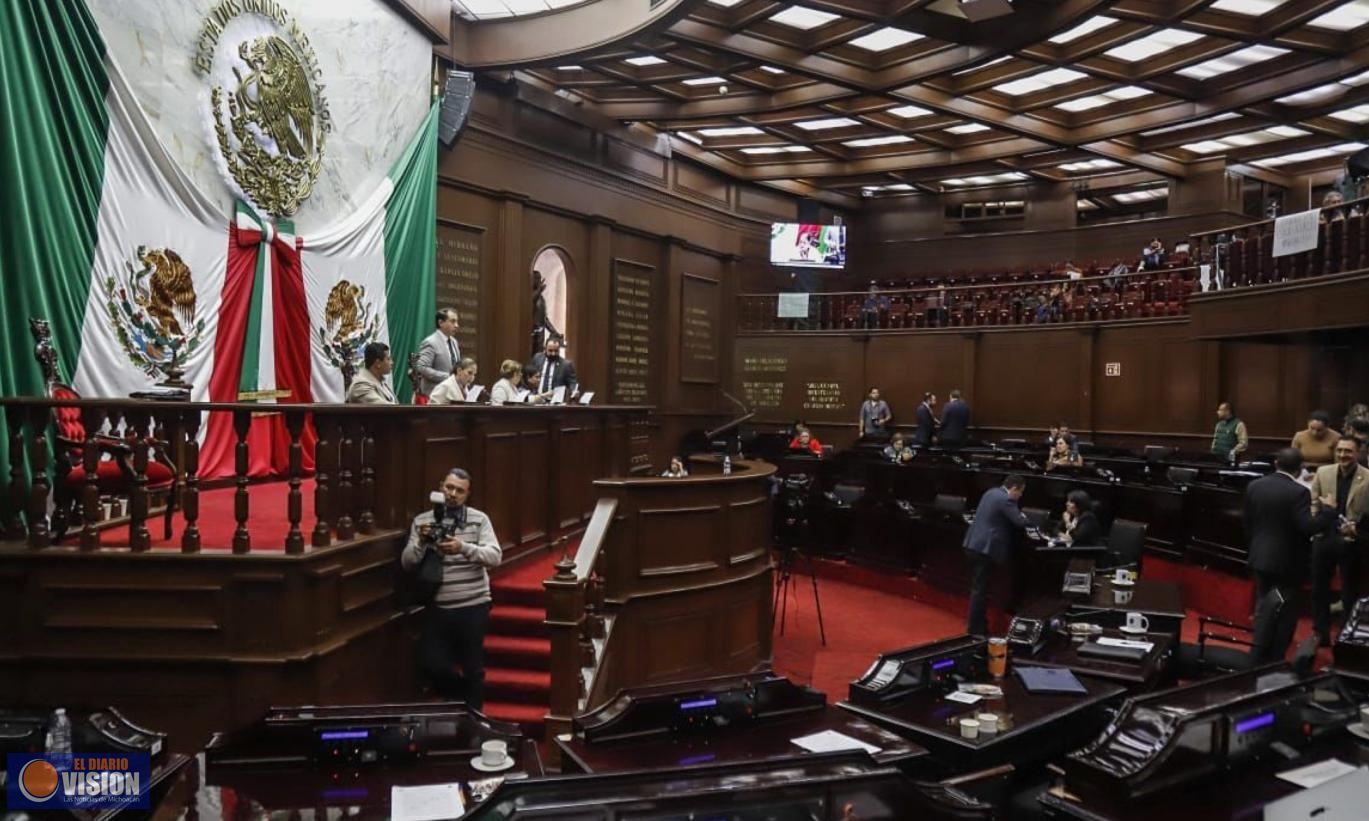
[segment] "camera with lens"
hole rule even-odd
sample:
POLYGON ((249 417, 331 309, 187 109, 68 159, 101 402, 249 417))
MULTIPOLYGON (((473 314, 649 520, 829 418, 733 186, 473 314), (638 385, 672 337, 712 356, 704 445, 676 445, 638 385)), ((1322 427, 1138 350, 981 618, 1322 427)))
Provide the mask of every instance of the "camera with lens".
POLYGON ((421 537, 422 543, 426 546, 434 546, 457 536, 464 526, 465 507, 458 508, 449 515, 445 494, 436 491, 430 494, 430 501, 433 505, 433 521, 426 534, 421 537))

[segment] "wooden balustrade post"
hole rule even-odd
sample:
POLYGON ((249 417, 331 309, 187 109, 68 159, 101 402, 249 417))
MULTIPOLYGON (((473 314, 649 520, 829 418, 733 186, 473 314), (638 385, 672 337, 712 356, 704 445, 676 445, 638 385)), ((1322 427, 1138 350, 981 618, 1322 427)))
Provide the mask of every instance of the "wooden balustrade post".
POLYGON ((337 430, 339 445, 339 462, 336 507, 337 511, 336 522, 337 538, 342 541, 349 540, 355 537, 355 525, 351 513, 354 507, 353 466, 355 458, 355 443, 352 437, 349 423, 344 419, 338 419, 337 430))
POLYGON ((584 659, 581 644, 582 624, 584 617, 585 593, 584 584, 576 578, 574 561, 564 556, 556 565, 556 575, 542 583, 547 594, 546 623, 551 646, 550 663, 551 688, 549 709, 545 723, 548 742, 571 729, 571 720, 584 693, 581 669, 584 659))
POLYGON ((373 432, 373 423, 363 417, 358 426, 358 455, 360 480, 357 495, 357 506, 359 511, 358 529, 361 534, 368 535, 374 533, 375 525, 374 511, 375 489, 375 442, 373 432))
POLYGON ((315 451, 315 511, 316 521, 312 532, 311 541, 313 547, 328 547, 331 543, 330 505, 331 485, 336 468, 338 443, 333 433, 334 425, 330 418, 321 418, 315 413, 314 424, 317 435, 315 451))
POLYGON ((196 410, 182 412, 179 428, 185 436, 184 448, 183 485, 181 503, 185 527, 182 535, 181 546, 183 553, 198 553, 201 548, 201 534, 197 524, 199 512, 199 455, 198 432, 201 421, 201 412, 196 410))
POLYGON ((25 426, 25 409, 20 406, 11 406, 6 408, 6 419, 9 436, 9 474, 8 499, 10 507, 10 514, 5 526, 5 538, 10 541, 19 541, 26 539, 27 531, 23 515, 27 505, 27 484, 25 480, 25 443, 23 434, 25 426))
POLYGON ((31 409, 29 416, 29 431, 30 490, 28 501, 28 546, 35 549, 47 548, 52 542, 47 515, 50 484, 47 474, 48 462, 48 439, 47 434, 50 410, 45 407, 31 409))
POLYGON ((288 497, 287 514, 289 522, 289 528, 284 549, 287 554, 302 554, 305 548, 300 523, 302 516, 302 501, 301 482, 303 449, 301 440, 305 418, 304 413, 300 411, 287 411, 285 417, 286 427, 290 437, 290 443, 288 449, 288 497))
POLYGON ((100 464, 101 450, 97 442, 97 436, 105 419, 103 409, 87 406, 82 413, 82 421, 85 431, 85 438, 82 449, 82 463, 85 479, 81 492, 81 508, 83 523, 80 539, 80 550, 85 551, 94 551, 100 547, 100 536, 98 527, 100 506, 98 469, 100 464))
POLYGON ((252 420, 252 412, 243 410, 235 410, 232 415, 237 441, 235 448, 235 466, 236 488, 234 503, 236 526, 233 538, 232 552, 236 554, 245 554, 251 551, 251 536, 247 526, 249 514, 249 495, 248 491, 249 451, 247 440, 252 420))
POLYGON ((133 473, 130 494, 130 549, 134 552, 145 552, 151 548, 151 538, 146 522, 150 506, 147 471, 148 467, 148 443, 150 419, 148 412, 141 410, 133 410, 126 415, 125 440, 132 452, 131 458, 133 473))

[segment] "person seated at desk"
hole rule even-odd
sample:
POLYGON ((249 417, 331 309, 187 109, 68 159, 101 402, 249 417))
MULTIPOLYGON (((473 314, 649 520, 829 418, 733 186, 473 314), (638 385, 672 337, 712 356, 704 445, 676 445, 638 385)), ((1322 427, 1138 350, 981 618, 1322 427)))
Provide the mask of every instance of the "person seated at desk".
POLYGON ((1093 509, 1093 501, 1084 490, 1073 490, 1068 493, 1060 530, 1056 537, 1070 545, 1102 545, 1102 527, 1093 509))
POLYGON ((469 357, 463 357, 457 362, 451 374, 434 388, 429 398, 429 405, 440 405, 460 403, 467 401, 466 396, 476 376, 478 369, 476 361, 469 357))
POLYGON ((505 360, 500 367, 501 378, 495 383, 490 393, 490 404, 495 405, 501 405, 518 402, 519 386, 522 379, 522 364, 514 360, 505 360))
POLYGON ((682 458, 678 456, 673 456, 670 461, 670 465, 668 470, 662 473, 662 478, 683 478, 689 475, 685 468, 682 458))
POLYGON ((907 444, 903 433, 895 432, 890 443, 882 449, 882 453, 885 458, 896 463, 903 463, 911 461, 914 455, 913 451, 907 444))
POLYGON ((523 401, 529 404, 546 404, 552 396, 554 391, 539 392, 541 370, 525 365, 523 372, 523 383, 526 387, 528 393, 523 401))
POLYGON ((1063 435, 1056 438, 1045 469, 1048 472, 1054 469, 1069 467, 1083 467, 1082 455, 1072 449, 1068 440, 1063 435))
POLYGON ((789 444, 789 450, 801 450, 810 452, 820 458, 823 454, 822 446, 818 439, 807 429, 803 428, 798 434, 789 444))

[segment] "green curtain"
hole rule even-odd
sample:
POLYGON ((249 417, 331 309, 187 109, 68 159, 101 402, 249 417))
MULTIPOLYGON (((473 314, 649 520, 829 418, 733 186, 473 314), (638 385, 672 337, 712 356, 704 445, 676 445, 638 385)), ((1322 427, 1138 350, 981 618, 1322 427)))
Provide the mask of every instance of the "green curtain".
MULTIPOLYGON (((38 395, 44 388, 28 329, 29 316, 49 319, 59 351, 62 376, 69 379, 77 362, 96 232, 108 121, 105 103, 108 80, 104 65, 105 48, 95 21, 82 0, 0 0, 0 181, 0 280, 3 284, 0 317, 0 396, 38 395)), ((8 473, 8 435, 0 418, 0 471, 8 473)))
POLYGON ((429 323, 435 314, 437 131, 439 105, 435 102, 414 139, 390 172, 394 188, 387 204, 385 222, 386 297, 390 344, 395 367, 392 377, 397 399, 401 404, 411 401, 414 390, 407 377, 407 355, 416 350, 429 329, 429 323))

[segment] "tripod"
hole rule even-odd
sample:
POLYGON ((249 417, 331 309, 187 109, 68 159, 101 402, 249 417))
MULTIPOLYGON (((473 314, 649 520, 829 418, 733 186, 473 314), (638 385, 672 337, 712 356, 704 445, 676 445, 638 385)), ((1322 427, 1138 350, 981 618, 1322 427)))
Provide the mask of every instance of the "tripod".
POLYGON ((796 547, 786 546, 781 548, 781 552, 775 584, 775 591, 772 608, 772 625, 777 610, 780 618, 780 635, 783 636, 787 614, 787 602, 792 593, 797 598, 797 592, 793 590, 795 582, 792 577, 793 565, 797 556, 806 562, 812 586, 822 646, 826 647, 825 630, 822 616, 821 603, 815 566, 811 557, 796 547))

